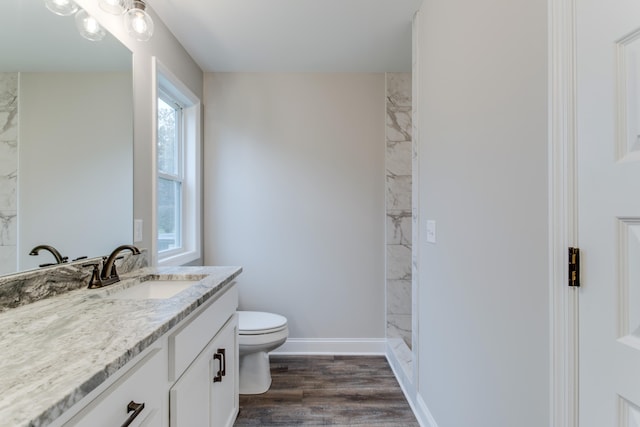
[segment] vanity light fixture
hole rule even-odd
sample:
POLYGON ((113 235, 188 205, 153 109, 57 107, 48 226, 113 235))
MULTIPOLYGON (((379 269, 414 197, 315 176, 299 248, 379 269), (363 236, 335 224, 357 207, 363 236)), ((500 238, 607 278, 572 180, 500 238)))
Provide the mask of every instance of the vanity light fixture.
POLYGON ((79 9, 78 5, 72 0, 45 0, 45 4, 48 9, 52 12, 58 15, 63 16, 70 16, 76 13, 79 9))
POLYGON ((147 41, 152 37, 154 29, 154 24, 152 19, 146 11, 146 5, 144 1, 140 0, 131 1, 130 6, 124 14, 124 23, 129 35, 139 41, 147 41))
POLYGON ((61 16, 70 16, 75 14, 75 21, 80 34, 85 38, 91 41, 100 41, 105 37, 106 32, 94 17, 90 15, 83 9, 78 6, 74 0, 45 0, 45 4, 48 9, 54 13, 61 16))
MULTIPOLYGON (((147 6, 144 0, 98 0, 100 8, 109 13, 116 15, 124 15, 124 25, 130 36, 139 41, 147 41, 152 37, 154 29, 154 24, 152 19, 146 10, 147 6)), ((58 15, 65 16, 75 15, 76 24, 81 35, 85 38, 92 41, 97 41, 101 40, 105 37, 106 32, 94 17, 90 15, 76 4, 74 0, 44 0, 45 4, 49 10, 58 15)))
POLYGON ((75 19, 78 30, 83 37, 91 41, 98 41, 102 40, 106 36, 106 32, 98 22, 95 18, 88 14, 84 9, 80 9, 75 15, 75 19))
POLYGON ((139 41, 146 41, 150 39, 153 34, 154 26, 153 20, 146 11, 146 3, 142 0, 99 0, 99 4, 102 9, 112 14, 117 15, 124 14, 124 25, 130 36, 139 41))

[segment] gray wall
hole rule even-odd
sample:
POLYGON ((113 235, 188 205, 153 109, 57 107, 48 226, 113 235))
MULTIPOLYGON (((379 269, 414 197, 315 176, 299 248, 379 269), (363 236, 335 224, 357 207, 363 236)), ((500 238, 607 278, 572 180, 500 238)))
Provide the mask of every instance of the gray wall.
POLYGON ((427 219, 437 222, 437 244, 427 243, 421 230, 419 257, 419 394, 440 427, 489 427, 504 426, 537 427, 549 424, 549 329, 547 215, 547 2, 503 0, 480 2, 465 0, 425 0, 420 10, 418 95, 420 228, 425 231, 427 219))
POLYGON ((206 73, 205 78, 205 201, 205 263, 216 265, 243 265, 244 271, 239 279, 241 308, 281 313, 289 319, 290 336, 297 339, 342 338, 384 338, 385 170, 385 74, 278 74, 206 73))

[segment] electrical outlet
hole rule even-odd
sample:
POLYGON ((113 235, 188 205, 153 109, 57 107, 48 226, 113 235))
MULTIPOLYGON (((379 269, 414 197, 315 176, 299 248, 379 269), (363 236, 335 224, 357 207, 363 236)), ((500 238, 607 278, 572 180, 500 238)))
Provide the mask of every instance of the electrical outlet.
POLYGON ((434 220, 427 220, 426 225, 426 241, 430 243, 436 243, 436 221, 434 220))
POLYGON ((141 242, 143 239, 143 220, 141 219, 135 219, 134 222, 134 243, 141 242))

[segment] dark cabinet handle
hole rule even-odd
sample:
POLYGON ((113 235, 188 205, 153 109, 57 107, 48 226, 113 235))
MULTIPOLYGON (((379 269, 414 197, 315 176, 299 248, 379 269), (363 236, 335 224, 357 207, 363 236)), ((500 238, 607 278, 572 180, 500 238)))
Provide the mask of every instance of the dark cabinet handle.
POLYGON ((139 404, 132 401, 127 405, 127 413, 132 412, 133 410, 133 412, 121 427, 128 427, 140 413, 141 413, 145 406, 144 402, 139 404))
POLYGON ((218 349, 218 351, 222 356, 222 369, 221 373, 223 377, 226 376, 226 350, 224 349, 218 349))
POLYGON ((213 359, 219 361, 219 367, 218 371, 213 379, 214 383, 222 381, 222 377, 226 375, 226 357, 225 353, 226 353, 225 349, 218 349, 216 353, 214 354, 213 359))
POLYGON ((217 360, 221 363, 219 363, 219 368, 216 375, 213 379, 214 383, 223 381, 222 380, 222 355, 219 353, 215 353, 213 357, 214 361, 217 360))

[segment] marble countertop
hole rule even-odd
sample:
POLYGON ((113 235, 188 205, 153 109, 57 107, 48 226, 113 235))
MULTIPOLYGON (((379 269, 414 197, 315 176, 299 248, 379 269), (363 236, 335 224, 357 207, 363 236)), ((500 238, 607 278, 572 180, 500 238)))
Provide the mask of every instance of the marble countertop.
POLYGON ((0 425, 21 426, 38 426, 48 424, 85 396, 121 367, 163 335, 180 321, 238 276, 243 269, 239 267, 171 267, 151 268, 147 267, 123 276, 121 282, 97 290, 81 289, 0 313, 0 425), (130 300, 109 298, 117 291, 135 284, 148 275, 157 275, 161 278, 196 279, 200 282, 171 298, 163 300, 130 300))

